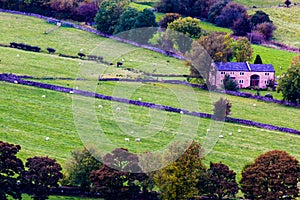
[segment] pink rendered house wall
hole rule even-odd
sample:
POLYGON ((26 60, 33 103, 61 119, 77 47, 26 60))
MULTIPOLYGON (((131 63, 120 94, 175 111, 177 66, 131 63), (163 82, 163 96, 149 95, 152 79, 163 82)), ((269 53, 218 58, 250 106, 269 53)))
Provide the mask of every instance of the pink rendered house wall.
POLYGON ((254 68, 252 64, 252 68, 250 67, 249 63, 244 63, 244 65, 248 67, 244 69, 246 70, 230 70, 230 65, 234 65, 234 63, 230 64, 231 63, 227 63, 226 67, 221 70, 220 71, 217 67, 215 73, 211 74, 210 77, 210 82, 215 85, 219 88, 222 88, 223 84, 223 80, 226 74, 227 74, 233 79, 237 82, 240 88, 245 88, 251 86, 256 86, 260 88, 266 88, 266 86, 269 80, 275 80, 275 73, 274 69, 271 71, 256 71, 252 69, 253 68, 254 68))
POLYGON ((267 82, 269 79, 275 80, 275 73, 273 72, 256 72, 250 71, 252 72, 228 71, 217 71, 216 74, 215 83, 217 87, 221 87, 223 84, 223 80, 226 74, 230 75, 231 78, 234 78, 235 82, 236 80, 240 88, 245 88, 250 86, 251 84, 251 76, 254 75, 258 75, 259 77, 258 87, 261 88, 266 88, 267 82))

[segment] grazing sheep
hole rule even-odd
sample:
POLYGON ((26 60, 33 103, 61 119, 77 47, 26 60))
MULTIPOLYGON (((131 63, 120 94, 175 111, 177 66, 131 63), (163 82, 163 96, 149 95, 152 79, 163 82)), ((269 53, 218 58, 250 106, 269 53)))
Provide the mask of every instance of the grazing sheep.
POLYGON ((219 138, 224 138, 224 136, 223 135, 219 135, 219 138))
POLYGON ((125 138, 125 141, 128 142, 129 142, 129 138, 125 138))
POLYGON ((15 80, 14 83, 17 84, 18 84, 18 81, 15 80))
POLYGON ((47 141, 51 138, 48 137, 46 137, 45 140, 47 141))
POLYGON ((211 129, 207 129, 207 132, 211 131, 209 130, 211 129))
POLYGON ((232 132, 229 132, 228 135, 231 136, 232 134, 232 132))
POLYGON ((69 91, 70 95, 71 94, 75 93, 73 91, 69 91))
POLYGON ((253 107, 256 107, 256 104, 253 104, 253 107))
POLYGON ((97 107, 102 109, 104 107, 101 105, 97 105, 99 106, 97 107))
POLYGON ((47 95, 42 95, 42 98, 45 98, 46 96, 47 95))
POLYGON ((241 129, 238 129, 239 134, 241 131, 241 129))
POLYGON ((142 98, 138 98, 139 101, 142 101, 142 98))
POLYGON ((130 59, 130 63, 131 62, 134 60, 130 59))
POLYGON ((184 112, 182 111, 180 111, 180 114, 184 114, 184 112))
POLYGON ((140 138, 136 138, 135 140, 136 142, 140 142, 142 140, 140 138))
POLYGON ((116 110, 117 111, 119 112, 121 109, 120 107, 117 107, 116 110))

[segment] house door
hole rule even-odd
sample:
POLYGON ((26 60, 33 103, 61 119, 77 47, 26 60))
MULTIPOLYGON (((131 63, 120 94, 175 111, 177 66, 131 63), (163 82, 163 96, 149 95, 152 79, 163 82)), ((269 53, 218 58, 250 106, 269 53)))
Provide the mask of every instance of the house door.
POLYGON ((252 75, 250 78, 250 86, 254 86, 253 87, 257 86, 258 88, 259 84, 259 76, 257 75, 252 75))

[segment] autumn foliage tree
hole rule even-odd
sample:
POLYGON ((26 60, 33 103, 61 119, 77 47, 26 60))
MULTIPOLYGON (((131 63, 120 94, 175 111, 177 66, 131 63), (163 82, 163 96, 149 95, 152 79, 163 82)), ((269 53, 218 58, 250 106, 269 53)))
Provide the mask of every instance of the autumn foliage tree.
POLYGON ((236 181, 236 173, 232 170, 230 170, 228 166, 224 164, 220 163, 214 163, 210 162, 210 168, 206 171, 207 177, 207 183, 206 187, 207 187, 208 196, 212 199, 217 199, 221 200, 225 197, 235 197, 235 196, 238 191, 238 185, 236 181))
POLYGON ((253 49, 251 44, 247 38, 245 37, 238 39, 233 46, 233 55, 237 62, 242 62, 251 61, 253 58, 252 53, 253 55, 253 49))
POLYGON ((202 149, 199 143, 193 141, 190 146, 186 149, 182 155, 178 155, 179 150, 182 146, 178 144, 171 144, 169 148, 169 154, 165 154, 163 158, 168 159, 174 155, 179 156, 174 162, 167 166, 157 171, 154 176, 154 180, 161 193, 160 195, 161 199, 175 200, 188 199, 197 195, 199 195, 199 190, 197 186, 201 178, 205 172, 205 167, 202 162, 203 155, 202 154, 202 149))
POLYGON ((139 195, 140 189, 138 184, 147 179, 148 177, 142 170, 138 164, 139 160, 137 155, 129 152, 127 149, 121 148, 116 148, 111 154, 109 153, 105 155, 103 159, 104 163, 100 169, 91 172, 90 179, 92 183, 92 191, 96 192, 100 192, 104 194, 106 199, 112 199, 110 200, 120 199, 124 199, 128 198, 131 199, 135 199, 139 195))
POLYGON ((25 165, 27 169, 24 176, 26 187, 26 192, 36 200, 42 200, 47 199, 49 195, 49 191, 51 187, 57 187, 58 185, 58 181, 64 176, 61 172, 62 169, 59 163, 56 162, 56 160, 48 157, 38 157, 36 156, 32 158, 28 158, 26 163, 25 165))
POLYGON ((7 195, 9 195, 15 199, 21 199, 21 186, 22 176, 24 172, 24 166, 22 160, 16 157, 16 154, 20 151, 21 147, 18 145, 11 144, 4 142, 0 141, 0 199, 4 199, 3 200, 7 199, 7 195))
POLYGON ((297 188, 297 184, 300 180, 300 166, 298 160, 287 153, 287 152, 279 150, 273 150, 261 155, 257 158, 253 164, 246 166, 242 173, 242 178, 240 182, 241 189, 245 196, 245 198, 253 200, 254 199, 268 200, 281 199, 295 199, 299 194, 299 189, 297 188))

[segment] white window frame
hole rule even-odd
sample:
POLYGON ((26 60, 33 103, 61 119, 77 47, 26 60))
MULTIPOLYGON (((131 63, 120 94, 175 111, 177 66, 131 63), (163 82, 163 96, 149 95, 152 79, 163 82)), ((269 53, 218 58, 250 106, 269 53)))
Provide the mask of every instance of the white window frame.
POLYGON ((240 75, 243 76, 244 76, 244 72, 240 72, 240 75))

